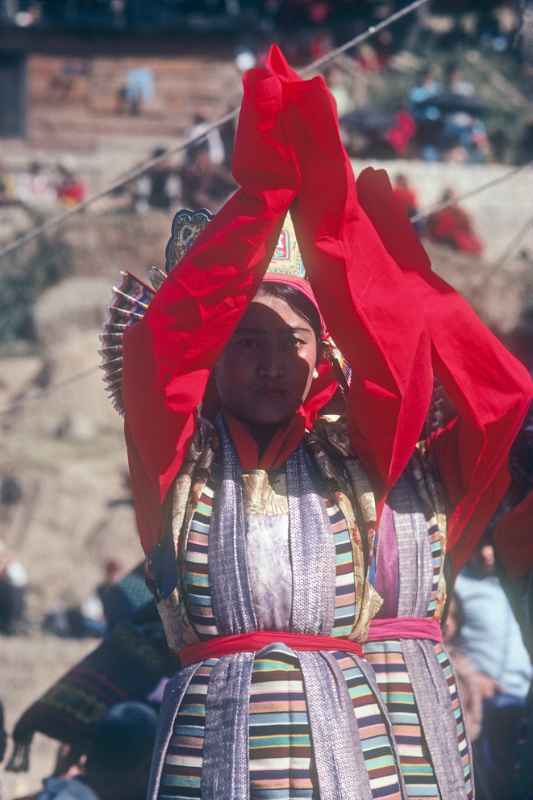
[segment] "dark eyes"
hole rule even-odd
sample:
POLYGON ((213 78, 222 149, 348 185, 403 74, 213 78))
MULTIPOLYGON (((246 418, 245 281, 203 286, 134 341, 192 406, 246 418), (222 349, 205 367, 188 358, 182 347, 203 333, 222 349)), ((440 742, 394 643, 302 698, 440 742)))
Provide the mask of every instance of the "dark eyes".
MULTIPOLYGON (((236 346, 247 351, 259 351, 264 345, 264 340, 259 338, 251 337, 239 337, 236 342, 236 346)), ((278 347, 283 350, 297 349, 306 344, 305 340, 302 339, 295 336, 290 335, 279 340, 278 347)))

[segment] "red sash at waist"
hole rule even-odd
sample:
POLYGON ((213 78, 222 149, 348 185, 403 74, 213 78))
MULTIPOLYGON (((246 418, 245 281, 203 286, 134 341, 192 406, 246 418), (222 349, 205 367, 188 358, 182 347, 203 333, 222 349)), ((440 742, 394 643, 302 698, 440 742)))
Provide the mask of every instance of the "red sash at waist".
POLYGON ((363 653, 361 644, 357 642, 344 638, 316 635, 309 635, 284 631, 256 631, 248 633, 222 636, 215 636, 206 640, 192 643, 179 650, 178 654, 182 667, 209 659, 244 652, 257 652, 269 644, 282 643, 296 651, 338 651, 349 652, 361 657, 363 653))
POLYGON ((401 639, 423 639, 438 642, 442 642, 442 633, 439 620, 432 618, 421 618, 405 616, 406 617, 386 618, 375 618, 370 623, 367 642, 401 639))

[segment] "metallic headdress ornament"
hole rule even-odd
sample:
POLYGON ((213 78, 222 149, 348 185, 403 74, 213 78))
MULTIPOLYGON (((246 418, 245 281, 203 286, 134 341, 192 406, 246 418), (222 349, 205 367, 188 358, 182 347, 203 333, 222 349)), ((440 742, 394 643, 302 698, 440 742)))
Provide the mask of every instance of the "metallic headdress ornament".
MULTIPOLYGON (((143 318, 154 296, 174 266, 180 262, 199 235, 213 218, 212 213, 205 209, 194 211, 184 209, 177 212, 172 222, 171 235, 165 250, 165 263, 164 270, 154 266, 150 271, 150 284, 145 283, 128 272, 121 272, 121 280, 118 286, 113 286, 113 297, 100 339, 102 346, 99 352, 107 392, 115 409, 123 416, 124 411, 122 393, 122 352, 124 331, 131 325, 143 318)), ((289 277, 305 278, 305 271, 292 220, 288 213, 282 229, 268 272, 289 277)), ((332 360, 334 346, 332 342, 325 344, 332 349, 332 360)))
POLYGON ((305 270, 291 216, 289 211, 286 217, 267 273, 275 273, 294 277, 305 278, 305 270))
POLYGON ((154 296, 172 269, 183 257, 214 216, 206 209, 195 211, 184 209, 177 212, 172 222, 171 235, 165 249, 165 268, 152 267, 149 274, 150 284, 145 283, 131 273, 122 271, 119 285, 113 287, 113 296, 100 339, 102 346, 99 352, 107 393, 115 409, 123 416, 124 412, 122 393, 122 364, 123 336, 126 329, 137 321, 143 318, 154 296))

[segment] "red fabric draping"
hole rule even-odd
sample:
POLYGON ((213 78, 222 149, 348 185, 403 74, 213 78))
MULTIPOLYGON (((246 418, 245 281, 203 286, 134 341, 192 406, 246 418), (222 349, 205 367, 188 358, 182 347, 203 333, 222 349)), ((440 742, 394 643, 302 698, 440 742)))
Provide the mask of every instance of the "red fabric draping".
MULTIPOLYGON (((398 206, 385 173, 365 170, 355 185, 352 167, 342 147, 333 101, 321 77, 303 82, 286 64, 280 52, 273 47, 265 68, 246 73, 233 170, 240 187, 157 294, 143 321, 135 324, 126 335, 124 358, 124 393, 127 438, 137 516, 143 544, 147 551, 161 536, 161 505, 183 459, 194 428, 194 413, 204 394, 209 373, 259 285, 270 260, 284 216, 291 206, 306 268, 326 324, 353 371, 348 407, 352 443, 373 477, 381 503, 406 466, 419 437, 429 406, 435 372, 458 410, 458 419, 432 442, 454 509, 449 533, 456 567, 468 556, 508 485, 507 456, 533 394, 531 378, 482 324, 456 292, 431 271, 429 260, 404 214, 398 206)), ((333 386, 327 365, 321 365, 321 374, 297 421, 302 435, 333 386)))
POLYGON ((440 624, 438 620, 434 618, 400 617, 394 618, 374 618, 370 623, 367 639, 368 642, 383 641, 393 639, 426 639, 435 642, 442 642, 442 632, 440 624))
POLYGON ((533 569, 533 492, 531 492, 517 506, 502 517, 494 532, 494 542, 498 556, 508 574, 513 578, 524 576, 533 569))
POLYGON ((162 533, 161 505, 185 455, 194 430, 196 409, 201 402, 211 369, 254 295, 270 261, 285 216, 299 189, 299 175, 290 145, 281 130, 282 94, 280 81, 268 67, 250 71, 244 78, 244 96, 237 132, 233 171, 241 188, 233 195, 157 293, 143 320, 130 328, 124 338, 123 388, 126 436, 137 520, 143 546, 147 552, 156 544, 162 533))
POLYGON ((180 650, 178 654, 182 667, 211 658, 217 658, 243 652, 257 652, 270 644, 283 643, 295 651, 339 651, 350 652, 360 657, 363 653, 361 645, 357 642, 345 638, 303 634, 291 631, 272 631, 262 630, 248 633, 214 637, 187 645, 180 650))

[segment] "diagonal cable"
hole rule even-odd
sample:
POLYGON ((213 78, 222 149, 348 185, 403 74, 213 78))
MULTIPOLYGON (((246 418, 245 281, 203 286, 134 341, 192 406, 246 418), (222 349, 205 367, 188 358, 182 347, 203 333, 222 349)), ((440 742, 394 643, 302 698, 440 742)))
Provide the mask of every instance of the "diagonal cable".
MULTIPOLYGON (((217 129, 235 118, 239 112, 237 107, 206 127, 202 133, 187 138, 160 156, 147 159, 113 182, 105 189, 91 195, 83 201, 64 212, 33 228, 27 233, 6 245, 0 249, 0 258, 18 249, 43 234, 60 226, 74 216, 90 207, 99 200, 107 196, 143 174, 166 159, 205 139, 213 130, 217 129)), ((425 4, 431 0, 415 0, 410 3, 378 24, 370 27, 364 32, 354 37, 335 49, 329 52, 302 70, 302 74, 306 75, 323 67, 346 51, 361 44, 425 4)))

